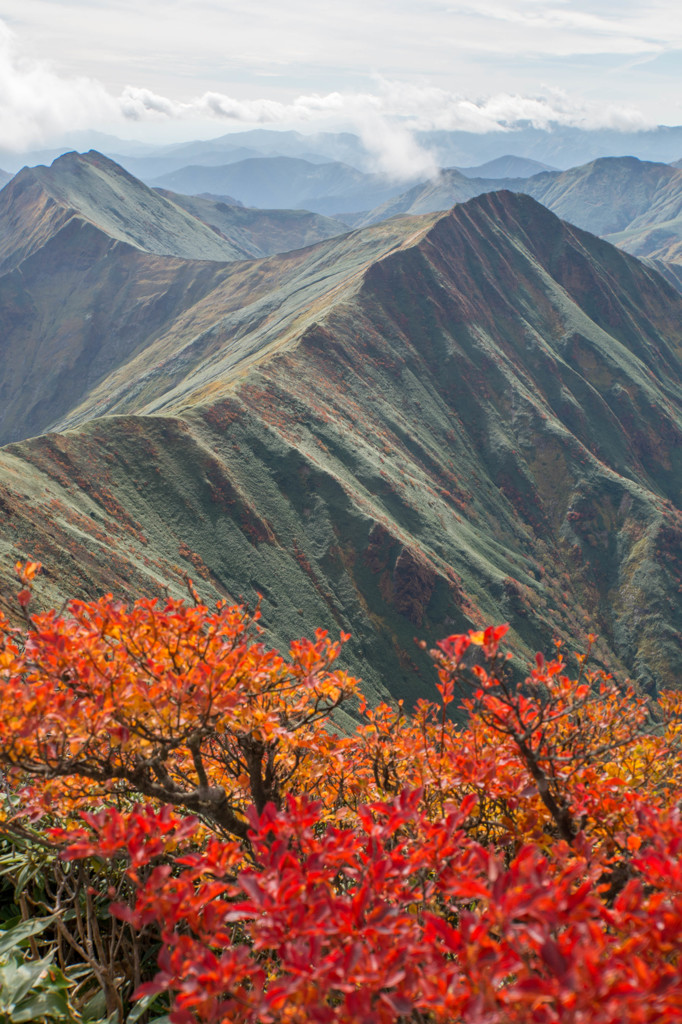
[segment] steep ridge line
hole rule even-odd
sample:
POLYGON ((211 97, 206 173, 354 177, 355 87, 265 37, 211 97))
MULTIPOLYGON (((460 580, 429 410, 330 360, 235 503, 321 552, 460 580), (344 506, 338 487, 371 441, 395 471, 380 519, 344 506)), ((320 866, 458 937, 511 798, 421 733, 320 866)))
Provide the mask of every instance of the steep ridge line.
POLYGON ((413 215, 447 209, 455 202, 463 202, 476 195, 503 189, 530 195, 565 220, 606 238, 634 255, 670 262, 680 260, 682 240, 682 171, 674 166, 626 157, 605 157, 565 171, 546 171, 527 178, 507 179, 469 179, 453 168, 443 170, 435 180, 415 186, 367 214, 360 224, 369 224, 394 215, 413 215))
POLYGON ((266 625, 279 644, 318 625, 352 632, 346 663, 365 677, 372 693, 418 698, 430 676, 427 658, 412 638, 433 640, 474 623, 510 620, 519 663, 557 634, 573 645, 588 627, 602 634, 596 652, 602 664, 631 675, 649 691, 678 679, 682 660, 682 515, 682 298, 655 273, 614 247, 564 223, 529 197, 500 193, 480 197, 441 216, 385 224, 284 257, 223 269, 165 351, 156 350, 144 373, 160 370, 155 384, 131 371, 123 404, 132 412, 158 404, 164 414, 96 417, 78 428, 10 445, 0 452, 0 504, 7 527, 0 541, 0 579, 18 555, 34 554, 46 563, 45 598, 110 589, 123 595, 182 588, 182 572, 193 575, 208 596, 262 596, 266 625), (248 322, 259 307, 262 325, 249 336, 248 322), (178 385, 191 372, 198 389, 178 385), (183 354, 197 336, 206 346, 183 354))

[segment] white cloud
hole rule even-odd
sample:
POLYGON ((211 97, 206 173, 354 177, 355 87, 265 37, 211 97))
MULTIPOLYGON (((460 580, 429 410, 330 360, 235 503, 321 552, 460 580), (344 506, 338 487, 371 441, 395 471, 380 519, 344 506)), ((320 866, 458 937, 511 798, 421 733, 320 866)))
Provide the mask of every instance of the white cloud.
POLYGON ((172 100, 145 89, 128 86, 116 102, 119 115, 124 119, 138 120, 161 118, 191 120, 199 118, 211 118, 237 124, 270 125, 304 125, 314 122, 335 120, 354 123, 370 150, 393 149, 407 160, 420 158, 413 148, 410 130, 441 129, 480 132, 505 130, 525 121, 540 129, 554 125, 570 125, 586 129, 642 130, 653 123, 634 107, 573 99, 563 90, 546 88, 541 95, 531 96, 503 93, 480 99, 472 99, 437 87, 377 79, 377 91, 373 93, 339 93, 302 95, 288 103, 267 99, 240 100, 218 92, 206 92, 202 96, 185 101, 172 100))
POLYGON ((534 96, 501 93, 476 99, 428 84, 416 84, 376 77, 374 91, 339 91, 304 94, 286 101, 268 98, 242 99, 214 90, 183 99, 171 98, 141 86, 128 85, 116 96, 95 78, 61 74, 51 64, 22 56, 13 33, 0 21, 0 137, 5 147, 19 151, 39 145, 69 130, 106 127, 120 130, 134 122, 151 123, 187 122, 189 135, 192 123, 210 121, 233 125, 262 125, 315 128, 349 126, 359 132, 379 172, 402 180, 435 173, 434 160, 414 140, 415 129, 458 129, 476 132, 505 131, 524 121, 542 129, 555 125, 572 125, 587 129, 608 128, 638 130, 649 124, 636 108, 573 99, 565 92, 547 89, 534 96))
POLYGON ((62 77, 54 73, 46 63, 26 59, 19 53, 15 37, 0 20, 0 139, 7 148, 19 150, 40 142, 49 135, 80 128, 87 128, 105 119, 117 116, 118 103, 99 82, 82 77, 76 78, 62 77))

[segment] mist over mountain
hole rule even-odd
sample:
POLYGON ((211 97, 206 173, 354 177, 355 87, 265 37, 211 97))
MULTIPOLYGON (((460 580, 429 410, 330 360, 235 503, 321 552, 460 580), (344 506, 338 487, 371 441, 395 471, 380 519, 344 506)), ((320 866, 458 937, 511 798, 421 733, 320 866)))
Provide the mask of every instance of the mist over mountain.
POLYGON ((447 213, 391 220, 269 259, 220 264, 153 255, 90 225, 57 232, 1 277, 3 438, 17 440, 0 451, 0 501, 7 527, 0 540, 0 574, 6 582, 14 559, 29 552, 46 564, 45 601, 110 589, 124 596, 181 589, 183 571, 196 578, 206 596, 262 597, 269 636, 280 643, 320 625, 353 633, 346 664, 364 676, 373 697, 386 692, 412 700, 422 693, 429 661, 413 639, 433 640, 471 624, 509 620, 520 660, 558 633, 573 646, 587 628, 601 634, 596 657, 649 689, 676 680, 682 667, 682 513, 682 298, 657 273, 616 248, 564 222, 528 196, 499 192, 479 196, 447 213))
POLYGON ((482 194, 506 188, 522 191, 524 179, 499 179, 471 178, 455 167, 441 171, 433 180, 416 184, 372 210, 367 212, 359 219, 358 226, 366 226, 396 216, 415 216, 425 213, 432 213, 446 210, 454 204, 463 202, 482 194))

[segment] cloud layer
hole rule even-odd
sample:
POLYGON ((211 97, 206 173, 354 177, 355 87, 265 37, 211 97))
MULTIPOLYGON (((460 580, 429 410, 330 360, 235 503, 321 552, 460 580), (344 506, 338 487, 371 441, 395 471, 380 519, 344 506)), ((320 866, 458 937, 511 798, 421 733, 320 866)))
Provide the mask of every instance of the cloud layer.
POLYGON ((634 108, 571 99, 565 92, 547 89, 535 96, 502 93, 482 98, 470 98, 435 86, 396 81, 376 76, 374 90, 303 94, 288 102, 267 98, 239 99, 218 91, 207 91, 200 95, 179 100, 130 84, 116 96, 95 78, 60 74, 50 64, 23 56, 11 31, 0 21, 0 94, 5 99, 0 108, 0 135, 6 148, 20 151, 41 145, 69 130, 104 128, 123 131, 133 123, 186 122, 190 135, 192 122, 220 122, 225 125, 333 128, 342 125, 357 130, 374 159, 376 170, 396 178, 420 177, 436 170, 431 156, 416 143, 413 132, 428 129, 464 130, 477 133, 508 130, 523 121, 541 129, 556 125, 571 125, 586 129, 638 130, 649 126, 645 117, 634 108))

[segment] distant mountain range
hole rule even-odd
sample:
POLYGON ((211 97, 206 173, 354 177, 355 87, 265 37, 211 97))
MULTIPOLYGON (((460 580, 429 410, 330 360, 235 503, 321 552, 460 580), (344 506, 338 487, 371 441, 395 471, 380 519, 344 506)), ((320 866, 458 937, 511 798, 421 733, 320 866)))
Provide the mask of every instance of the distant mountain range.
POLYGON ((364 173, 342 163, 315 163, 289 157, 259 157, 217 167, 189 166, 156 179, 151 183, 155 186, 191 195, 203 193, 229 193, 248 206, 271 208, 302 208, 321 213, 343 214, 357 212, 379 204, 401 192, 406 184, 388 182, 385 178, 364 173))
POLYGON ((558 634, 572 650, 587 629, 599 633, 597 661, 632 677, 649 692, 681 678, 682 647, 682 297, 657 272, 617 248, 561 220, 530 196, 503 191, 482 194, 448 212, 396 218, 265 259, 234 261, 184 258, 150 249, 161 244, 201 246, 208 230, 220 245, 233 245, 231 227, 268 233, 253 211, 187 201, 186 208, 91 155, 64 158, 36 175, 20 174, 0 194, 4 269, 0 268, 0 428, 5 445, 0 451, 0 579, 6 596, 15 559, 31 554, 46 563, 42 600, 57 603, 67 594, 182 592, 186 572, 208 597, 262 597, 265 626, 277 644, 321 626, 353 633, 344 664, 363 675, 369 692, 416 699, 431 679, 428 658, 413 638, 428 642, 472 624, 510 620, 518 665, 558 634))
POLYGON ((559 169, 566 169, 586 163, 603 156, 634 156, 644 160, 669 163, 682 157, 682 126, 659 126, 650 130, 630 132, 604 129, 590 130, 555 125, 548 129, 520 126, 488 133, 477 133, 458 131, 428 131, 416 133, 417 140, 432 152, 441 167, 466 166, 492 160, 506 154, 535 160, 559 169))
MULTIPOLYGON (((256 129, 226 134, 218 138, 165 145, 154 145, 91 132, 73 132, 51 148, 19 154, 0 148, 0 165, 14 172, 26 164, 48 163, 65 151, 95 149, 108 155, 145 182, 190 165, 214 166, 223 165, 258 156, 292 157, 314 163, 340 162, 366 172, 376 171, 375 158, 358 136, 348 132, 319 132, 307 134, 293 131, 256 129)), ((566 169, 586 163, 602 156, 634 156, 644 160, 668 163, 682 159, 682 127, 661 126, 645 131, 589 130, 553 125, 548 130, 522 126, 484 133, 455 131, 426 131, 415 134, 419 143, 432 154, 439 166, 479 170, 479 166, 498 159, 514 157, 537 162, 551 168, 566 169)), ((525 171, 501 169, 494 176, 525 176, 525 171)))

